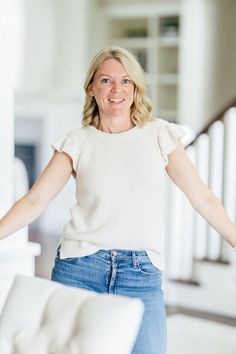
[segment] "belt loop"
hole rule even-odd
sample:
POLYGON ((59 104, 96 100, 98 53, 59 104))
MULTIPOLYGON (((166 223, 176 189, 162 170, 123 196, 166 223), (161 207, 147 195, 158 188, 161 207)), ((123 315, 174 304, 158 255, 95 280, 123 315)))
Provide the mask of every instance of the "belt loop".
POLYGON ((135 251, 132 251, 132 256, 133 264, 134 268, 136 268, 138 264, 138 261, 135 251))

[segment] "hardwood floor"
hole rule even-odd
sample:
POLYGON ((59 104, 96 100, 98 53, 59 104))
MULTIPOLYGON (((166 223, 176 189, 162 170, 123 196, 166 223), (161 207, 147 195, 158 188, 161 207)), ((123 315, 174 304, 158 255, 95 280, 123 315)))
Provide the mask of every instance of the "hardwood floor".
POLYGON ((167 354, 235 354, 236 342, 235 327, 226 325, 218 322, 205 319, 198 318, 183 314, 176 314, 168 317, 168 335, 167 354))

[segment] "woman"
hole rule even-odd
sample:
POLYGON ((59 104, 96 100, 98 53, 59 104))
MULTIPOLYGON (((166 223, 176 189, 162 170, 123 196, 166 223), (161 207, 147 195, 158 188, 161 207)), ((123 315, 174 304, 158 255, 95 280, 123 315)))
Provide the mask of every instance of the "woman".
POLYGON ((48 165, 28 193, 16 203, 0 221, 0 238, 5 237, 36 219, 67 182, 72 173, 75 177, 76 185, 76 203, 71 209, 71 219, 65 226, 52 273, 52 279, 67 285, 85 288, 102 293, 111 293, 141 298, 145 306, 145 312, 132 354, 164 354, 166 350, 166 316, 161 285, 164 266, 164 193, 165 179, 169 176, 172 180, 185 194, 193 206, 222 236, 232 246, 236 246, 236 229, 226 214, 222 205, 201 180, 180 142, 184 134, 178 126, 161 119, 153 119, 151 105, 147 95, 144 74, 138 62, 129 52, 117 46, 113 46, 98 53, 93 60, 89 68, 84 86, 86 94, 83 117, 83 127, 75 130, 57 140, 53 145, 55 152, 48 165))

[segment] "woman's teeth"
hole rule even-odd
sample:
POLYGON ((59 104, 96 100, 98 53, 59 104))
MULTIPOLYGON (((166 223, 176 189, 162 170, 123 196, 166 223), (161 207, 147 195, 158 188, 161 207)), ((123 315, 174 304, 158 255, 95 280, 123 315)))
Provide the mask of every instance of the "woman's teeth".
POLYGON ((122 102, 125 100, 123 99, 117 99, 119 98, 115 99, 116 98, 112 99, 109 99, 110 102, 116 102, 117 103, 122 102))

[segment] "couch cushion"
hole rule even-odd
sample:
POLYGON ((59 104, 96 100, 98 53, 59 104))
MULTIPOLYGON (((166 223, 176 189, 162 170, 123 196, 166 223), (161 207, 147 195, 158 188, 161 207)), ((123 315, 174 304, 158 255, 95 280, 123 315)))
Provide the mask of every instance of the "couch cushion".
POLYGON ((9 354, 76 354, 80 353, 87 354, 104 354, 108 353, 119 354, 130 354, 141 322, 144 309, 142 301, 138 299, 108 294, 101 294, 83 289, 69 287, 43 279, 17 275, 15 279, 2 312, 0 323, 0 353, 9 354))

